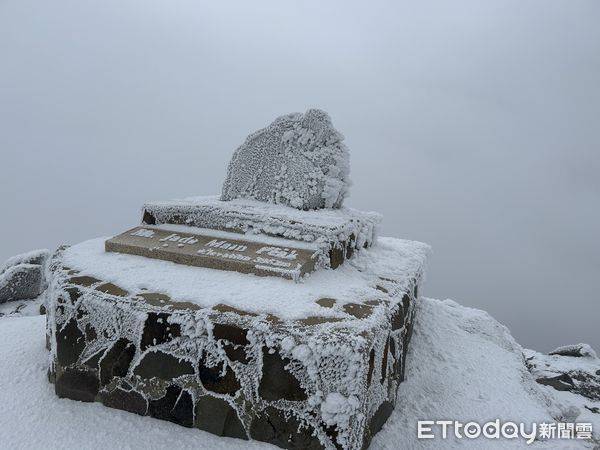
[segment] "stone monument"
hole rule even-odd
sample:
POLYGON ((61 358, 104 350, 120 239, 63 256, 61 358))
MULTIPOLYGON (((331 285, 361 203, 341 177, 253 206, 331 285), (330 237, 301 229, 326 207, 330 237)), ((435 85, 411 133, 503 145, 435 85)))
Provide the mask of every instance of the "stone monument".
POLYGON ((234 153, 220 197, 202 197, 144 204, 141 225, 109 239, 97 239, 60 249, 51 257, 47 336, 50 358, 49 378, 58 396, 90 402, 170 421, 223 436, 264 441, 287 449, 365 449, 394 409, 398 385, 402 382, 418 292, 429 247, 417 242, 377 237, 380 214, 361 212, 342 206, 350 184, 348 151, 326 112, 311 109, 304 114, 283 115, 266 128, 252 134, 234 153))

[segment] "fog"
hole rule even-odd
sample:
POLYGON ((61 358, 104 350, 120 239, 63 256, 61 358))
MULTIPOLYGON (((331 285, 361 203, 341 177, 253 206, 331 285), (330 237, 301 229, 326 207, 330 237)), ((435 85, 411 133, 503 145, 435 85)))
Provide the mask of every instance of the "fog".
POLYGON ((521 345, 545 351, 562 344, 588 342, 600 352, 600 2, 493 0, 488 1, 332 2, 56 1, 2 0, 0 12, 0 259, 35 248, 53 248, 98 236, 116 234, 139 223, 142 202, 220 192, 230 155, 248 134, 282 114, 317 107, 328 111, 350 148, 353 186, 347 206, 384 213, 381 234, 428 242, 434 249, 422 294, 484 309, 509 327, 521 345))

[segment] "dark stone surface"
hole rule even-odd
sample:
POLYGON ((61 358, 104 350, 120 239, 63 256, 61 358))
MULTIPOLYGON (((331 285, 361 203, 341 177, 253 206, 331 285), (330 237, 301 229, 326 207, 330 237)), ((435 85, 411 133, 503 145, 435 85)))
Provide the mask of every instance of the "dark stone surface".
POLYGON ((392 330, 397 330, 403 327, 404 325, 404 321, 405 319, 402 305, 397 305, 396 310, 393 312, 391 320, 391 324, 392 330))
POLYGON ((161 344, 169 341, 181 335, 180 326, 179 324, 172 324, 168 323, 169 314, 163 313, 148 313, 143 332, 141 342, 141 350, 143 351, 152 346, 161 344))
POLYGON ((287 419, 285 413, 273 407, 267 407, 264 411, 255 417, 252 421, 250 427, 250 437, 253 439, 263 441, 277 446, 282 448, 291 449, 311 450, 324 448, 317 437, 312 435, 314 431, 312 427, 308 426, 301 427, 301 422, 292 415, 287 419))
POLYGON ((379 432, 393 411, 394 407, 390 401, 384 401, 379 407, 372 417, 369 423, 369 428, 372 436, 379 432))
POLYGON ((337 442, 338 431, 336 426, 327 426, 326 424, 322 424, 322 427, 326 434, 330 439, 336 450, 344 450, 342 445, 337 442))
POLYGON ((241 386, 234 372, 228 365, 223 376, 223 362, 213 367, 207 367, 204 356, 198 367, 198 372, 201 383, 205 389, 217 393, 234 395, 239 390, 241 386))
POLYGON ((367 385, 370 386, 372 380, 372 376, 374 368, 375 353, 375 349, 371 349, 369 357, 369 365, 367 377, 367 385))
POLYGON ((114 376, 119 377, 123 377, 127 375, 128 370, 136 351, 135 346, 129 341, 127 339, 121 338, 108 350, 100 362, 100 381, 103 386, 109 383, 114 376))
POLYGON ((231 343, 238 345, 248 345, 249 343, 247 336, 247 330, 232 325, 215 323, 213 326, 213 336, 217 339, 223 339, 227 340, 231 343))
POLYGON ((263 347, 263 365, 262 376, 259 388, 259 394, 264 400, 275 401, 282 399, 293 401, 307 400, 307 395, 297 378, 285 369, 285 366, 291 362, 288 358, 282 358, 278 352, 269 355, 268 347, 263 347))
POLYGON ((241 346, 235 346, 231 344, 223 344, 223 348, 228 358, 232 361, 237 361, 246 364, 250 361, 246 353, 245 347, 241 346))
POLYGON ((149 402, 148 411, 149 415, 156 418, 173 422, 186 427, 193 427, 194 421, 194 406, 192 396, 187 390, 183 390, 177 386, 169 386, 166 391, 165 395, 161 398, 149 402))
POLYGON ((155 218, 149 211, 145 210, 144 209, 142 221, 145 224, 150 225, 154 225, 156 224, 156 220, 155 218))
POLYGON ((191 363, 186 360, 181 360, 170 354, 157 351, 147 353, 134 370, 134 374, 147 379, 154 377, 160 378, 164 380, 170 380, 183 375, 194 374, 194 369, 191 363))
POLYGON ((341 265, 344 261, 345 260, 344 255, 344 248, 342 248, 332 247, 329 252, 330 266, 333 269, 335 269, 341 265))
POLYGON ((223 341, 223 348, 231 361, 238 361, 247 364, 248 362, 245 346, 249 344, 247 337, 247 330, 236 326, 225 324, 219 324, 215 323, 213 326, 213 334, 214 338, 223 341))
POLYGON ((202 430, 221 436, 243 439, 247 440, 248 438, 241 422, 234 408, 226 401, 220 398, 209 395, 200 397, 196 405, 196 427, 202 430))
POLYGON ((62 398, 69 398, 75 400, 86 402, 93 402, 99 390, 99 382, 94 372, 90 370, 67 369, 57 378, 55 385, 55 393, 62 398))
POLYGON ((562 374, 556 377, 540 378, 536 379, 537 382, 543 385, 550 386, 557 390, 562 391, 570 391, 575 387, 572 378, 567 374, 562 374))
POLYGON ((70 287, 66 289, 66 290, 69 296, 70 301, 72 305, 75 305, 81 295, 81 291, 77 288, 73 287, 70 287))
POLYGON ((101 350, 84 361, 83 364, 91 368, 95 369, 99 369, 99 362, 105 351, 105 349, 101 350))
POLYGON ((387 375, 388 369, 387 365, 388 361, 389 345, 390 339, 389 335, 388 337, 385 344, 383 352, 382 364, 381 373, 381 378, 380 382, 383 384, 385 381, 387 375))
POLYGON ((63 329, 56 332, 57 355, 57 359, 60 365, 64 367, 77 362, 78 359, 85 347, 85 340, 84 335, 78 327, 76 320, 72 318, 68 321, 63 329))
POLYGON ((87 342, 89 342, 93 341, 97 339, 97 333, 93 326, 91 326, 88 322, 85 327, 84 331, 87 342))
POLYGON ((140 415, 146 415, 148 407, 148 401, 138 392, 133 390, 128 391, 118 388, 111 391, 100 391, 100 401, 106 406, 123 410, 140 415))

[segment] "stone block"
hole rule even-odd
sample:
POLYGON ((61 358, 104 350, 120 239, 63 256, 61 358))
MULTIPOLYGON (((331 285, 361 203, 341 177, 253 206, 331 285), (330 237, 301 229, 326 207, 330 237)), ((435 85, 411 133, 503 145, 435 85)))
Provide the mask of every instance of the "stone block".
MULTIPOLYGON (((120 284, 118 273, 128 271, 116 267, 114 276, 107 277, 91 272, 92 266, 75 267, 62 249, 51 260, 51 284, 48 294, 48 330, 52 359, 49 375, 58 396, 87 402, 98 401, 107 406, 204 430, 221 436, 260 440, 283 448, 356 450, 366 448, 374 434, 383 426, 395 405, 397 387, 404 377, 406 354, 414 314, 415 286, 420 282, 425 252, 406 251, 405 266, 399 249, 398 270, 389 270, 389 264, 375 264, 369 259, 352 261, 359 271, 353 272, 352 278, 366 274, 362 294, 353 298, 334 297, 333 290, 322 294, 310 289, 310 278, 306 283, 306 304, 311 314, 291 318, 278 316, 275 310, 260 311, 219 303, 207 306, 195 299, 185 296, 179 300, 174 291, 161 292, 157 283, 148 289, 120 284), (384 281, 367 272, 384 269, 384 281)), ((329 271, 335 284, 349 282, 342 271, 329 271)), ((287 282, 286 289, 300 289, 298 284, 286 280, 272 279, 273 287, 287 282)), ((255 276, 236 280, 253 286, 255 276)), ((139 260, 131 260, 132 267, 139 266, 139 260)))
MULTIPOLYGON (((323 266, 327 252, 318 245, 306 246, 293 241, 273 238, 262 240, 244 238, 238 234, 225 232, 216 233, 208 231, 203 233, 177 232, 150 226, 142 226, 129 230, 106 241, 105 246, 106 251, 122 253, 169 261, 186 265, 255 274, 261 276, 277 276, 297 280, 323 266)), ((105 283, 95 289, 120 296, 127 296, 127 291, 121 290, 111 283, 105 283)))
POLYGON ((330 268, 337 268, 346 260, 352 257, 355 252, 372 246, 375 241, 377 230, 382 217, 378 213, 358 211, 350 208, 330 209, 314 211, 301 211, 290 208, 257 201, 242 199, 223 201, 215 197, 196 197, 180 200, 146 203, 143 207, 142 225, 179 225, 251 235, 257 234, 290 240, 290 246, 296 241, 318 245, 326 256, 324 261, 330 268))

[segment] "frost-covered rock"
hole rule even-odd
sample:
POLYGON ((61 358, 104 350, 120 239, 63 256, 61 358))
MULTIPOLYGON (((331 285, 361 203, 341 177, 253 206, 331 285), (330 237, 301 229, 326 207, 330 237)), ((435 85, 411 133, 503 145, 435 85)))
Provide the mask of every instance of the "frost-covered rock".
POLYGON ((560 347, 546 355, 530 350, 525 351, 527 365, 537 382, 543 385, 549 386, 559 391, 568 391, 595 401, 600 401, 600 361, 591 347, 587 344, 577 344, 560 347))
POLYGON ((15 256, 6 261, 0 269, 0 303, 13 300, 32 299, 37 297, 44 291, 46 284, 44 273, 44 267, 49 254, 49 250, 34 250, 34 251, 15 256))
POLYGON ((348 192, 349 184, 349 155, 347 147, 343 143, 343 137, 332 125, 329 115, 322 110, 310 109, 305 114, 294 113, 278 117, 268 126, 248 136, 246 140, 235 152, 229 165, 227 177, 222 190, 222 200, 245 198, 286 205, 305 210, 325 208, 339 208, 348 192))
POLYGON ((592 349, 590 345, 583 343, 578 344, 561 346, 550 352, 549 351, 549 355, 555 355, 577 357, 586 357, 597 358, 596 352, 592 349))

